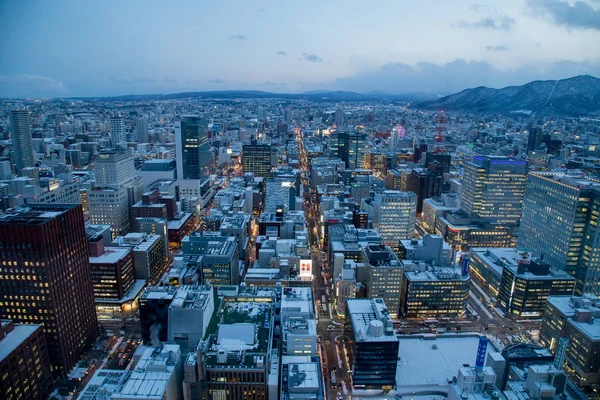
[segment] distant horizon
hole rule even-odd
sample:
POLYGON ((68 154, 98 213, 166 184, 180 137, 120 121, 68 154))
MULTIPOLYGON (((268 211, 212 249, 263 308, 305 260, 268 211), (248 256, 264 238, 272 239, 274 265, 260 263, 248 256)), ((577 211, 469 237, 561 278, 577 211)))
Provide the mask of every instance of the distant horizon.
POLYGON ((390 92, 376 89, 363 92, 339 89, 313 89, 300 92, 288 91, 275 91, 256 89, 231 89, 185 90, 173 92, 139 93, 129 93, 108 95, 60 96, 53 97, 49 96, 0 97, 3 100, 40 99, 91 99, 114 98, 134 96, 167 96, 184 94, 188 93, 192 94, 197 93, 230 93, 234 92, 247 93, 252 93, 252 92, 277 95, 295 95, 299 96, 306 95, 311 95, 318 96, 319 94, 336 93, 351 93, 361 95, 377 97, 392 96, 404 96, 413 95, 436 96, 446 97, 466 90, 484 87, 492 89, 500 89, 517 86, 522 86, 533 82, 546 81, 562 81, 587 76, 596 79, 600 79, 599 77, 589 74, 581 74, 564 78, 552 79, 535 79, 519 84, 496 87, 481 85, 468 87, 452 92, 437 92, 433 91, 425 92, 416 91, 394 92, 390 92))
POLYGON ((358 92, 383 91, 394 93, 453 93, 466 88, 482 86, 497 88, 522 84, 535 80, 553 80, 585 74, 600 76, 600 47, 587 45, 600 42, 600 3, 596 0, 499 0, 475 3, 471 0, 403 2, 382 0, 375 7, 358 0, 285 2, 273 0, 210 2, 142 0, 85 3, 74 0, 55 2, 32 0, 25 2, 0 2, 0 47, 7 56, 0 60, 0 97, 33 98, 110 97, 131 94, 181 93, 186 91, 261 90, 276 93, 301 93, 317 89, 358 92))

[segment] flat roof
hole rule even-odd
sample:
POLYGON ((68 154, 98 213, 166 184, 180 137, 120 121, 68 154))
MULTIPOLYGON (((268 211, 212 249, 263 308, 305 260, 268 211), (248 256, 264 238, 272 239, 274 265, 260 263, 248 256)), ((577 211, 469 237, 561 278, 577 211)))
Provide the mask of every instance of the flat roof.
POLYGON ((568 319, 568 323, 574 326, 580 332, 586 336, 591 340, 595 342, 600 341, 600 319, 594 319, 593 323, 585 322, 577 322, 572 319, 568 319))
MULTIPOLYGON (((479 336, 462 336, 456 335, 450 336, 440 335, 436 337, 403 336, 399 340, 399 359, 396 372, 396 383, 398 387, 405 385, 446 385, 458 372, 459 368, 466 364, 474 366, 479 343, 479 336)), ((488 341, 487 354, 495 351, 488 341)))
POLYGON ((38 329, 42 327, 42 325, 36 324, 15 324, 14 329, 5 336, 0 342, 0 362, 6 358, 26 340, 38 329))
POLYGON ((94 257, 90 256, 89 259, 90 264, 113 264, 118 262, 126 257, 129 253, 131 251, 129 247, 105 247, 105 252, 101 255, 94 257))

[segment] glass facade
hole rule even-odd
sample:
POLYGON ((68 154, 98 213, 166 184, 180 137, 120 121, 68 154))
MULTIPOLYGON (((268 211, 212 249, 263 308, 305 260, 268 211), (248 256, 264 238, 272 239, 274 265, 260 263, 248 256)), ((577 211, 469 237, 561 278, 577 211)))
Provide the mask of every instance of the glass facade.
POLYGON ((182 170, 182 176, 178 176, 178 179, 195 179, 200 180, 208 177, 211 157, 209 141, 208 140, 208 126, 207 121, 198 116, 183 116, 180 123, 180 132, 176 133, 180 135, 181 147, 181 153, 177 154, 178 160, 181 164, 183 168, 177 168, 182 170))

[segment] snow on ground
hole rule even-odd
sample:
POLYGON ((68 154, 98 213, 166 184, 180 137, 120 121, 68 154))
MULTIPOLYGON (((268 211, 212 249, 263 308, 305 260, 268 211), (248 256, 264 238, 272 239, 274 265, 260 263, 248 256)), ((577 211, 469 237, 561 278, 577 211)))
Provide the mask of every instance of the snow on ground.
MULTIPOLYGON (((458 369, 464 364, 468 364, 474 366, 480 337, 474 336, 449 337, 439 336, 435 339, 428 339, 401 337, 400 341, 398 366, 396 374, 396 382, 398 386, 407 385, 439 384, 444 385, 458 373, 458 369), (436 349, 431 348, 436 345, 436 349)), ((495 351, 489 344, 486 352, 495 351)))
POLYGON ((488 317, 488 318, 493 319, 494 317, 487 309, 485 305, 483 305, 479 299, 477 297, 472 291, 469 291, 469 296, 477 303, 479 307, 488 317))

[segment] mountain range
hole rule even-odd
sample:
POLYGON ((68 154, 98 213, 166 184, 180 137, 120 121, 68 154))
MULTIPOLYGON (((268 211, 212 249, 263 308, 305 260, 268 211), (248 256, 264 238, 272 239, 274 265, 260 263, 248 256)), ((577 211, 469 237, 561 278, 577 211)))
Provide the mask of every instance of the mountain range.
POLYGON ((318 102, 361 101, 398 101, 411 102, 414 107, 433 110, 461 111, 479 113, 519 113, 531 115, 578 116, 600 116, 600 79, 587 75, 582 75, 562 80, 535 81, 519 86, 511 86, 499 89, 495 89, 481 86, 443 97, 439 94, 423 93, 414 93, 394 94, 381 91, 372 91, 368 93, 360 93, 349 91, 338 91, 318 90, 295 94, 289 93, 276 93, 252 90, 237 90, 190 92, 167 94, 129 95, 99 98, 103 100, 116 101, 140 101, 178 99, 196 97, 201 98, 222 99, 277 98, 294 100, 303 99, 318 102))
POLYGON ((581 75, 575 77, 561 80, 543 81, 535 81, 519 86, 511 86, 500 89, 481 87, 464 90, 458 93, 435 100, 418 103, 417 107, 426 109, 492 113, 521 113, 533 115, 574 116, 600 116, 600 79, 587 75, 581 75))

